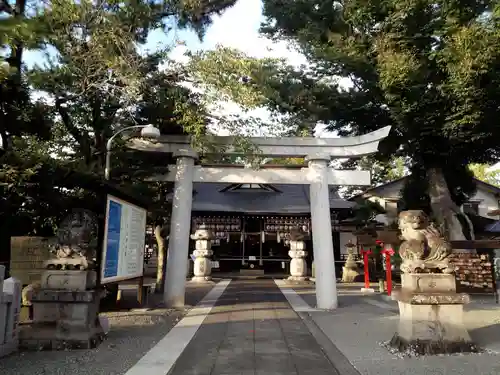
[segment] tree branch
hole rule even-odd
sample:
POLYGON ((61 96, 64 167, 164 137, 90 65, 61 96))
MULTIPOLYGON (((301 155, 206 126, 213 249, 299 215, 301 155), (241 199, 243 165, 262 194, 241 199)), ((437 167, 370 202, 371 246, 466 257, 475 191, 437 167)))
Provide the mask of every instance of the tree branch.
POLYGON ((62 98, 57 98, 55 101, 55 105, 58 112, 65 127, 72 136, 73 136, 80 146, 80 149, 84 157, 86 165, 90 165, 92 155, 91 148, 91 141, 87 134, 80 132, 71 119, 66 109, 62 105, 66 100, 62 98))
POLYGON ((14 10, 11 5, 6 1, 8 0, 0 0, 0 13, 3 12, 5 12, 11 15, 15 14, 14 13, 14 10))

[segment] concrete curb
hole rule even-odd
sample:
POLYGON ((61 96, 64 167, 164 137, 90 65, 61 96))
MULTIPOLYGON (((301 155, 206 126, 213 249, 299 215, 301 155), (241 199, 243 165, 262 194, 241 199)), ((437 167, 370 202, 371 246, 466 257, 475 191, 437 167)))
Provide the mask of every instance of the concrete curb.
POLYGON ((359 371, 355 368, 343 353, 339 350, 314 321, 310 314, 305 312, 297 312, 297 313, 304 323, 314 338, 315 338, 323 352, 332 365, 336 370, 338 375, 361 375, 359 371))

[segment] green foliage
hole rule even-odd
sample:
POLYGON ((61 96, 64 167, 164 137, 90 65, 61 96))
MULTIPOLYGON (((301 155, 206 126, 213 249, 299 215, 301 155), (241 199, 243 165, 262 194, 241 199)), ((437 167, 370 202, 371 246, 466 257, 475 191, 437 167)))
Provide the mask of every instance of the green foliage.
POLYGON ((494 169, 491 165, 483 164, 475 164, 470 164, 468 167, 472 172, 475 178, 495 186, 500 187, 500 169, 494 169))
POLYGON ((396 153, 410 157, 413 166, 426 169, 436 167, 443 168, 457 200, 468 189, 459 187, 471 181, 451 179, 456 173, 465 178, 465 168, 471 162, 495 161, 498 157, 498 139, 500 128, 493 125, 498 114, 499 82, 498 72, 500 39, 497 13, 486 13, 497 5, 495 1, 475 1, 464 4, 420 0, 407 2, 385 1, 375 3, 352 1, 341 4, 324 0, 314 7, 306 7, 306 1, 300 1, 282 11, 283 1, 267 0, 263 9, 268 21, 262 30, 273 37, 288 38, 298 44, 313 64, 313 72, 350 77, 354 87, 341 91, 335 87, 327 88, 318 81, 320 95, 314 99, 325 105, 329 129, 343 133, 356 134, 364 133, 386 125, 392 125, 394 129, 388 143, 383 145, 386 155, 396 153), (325 103, 327 97, 331 104, 325 103))
POLYGON ((353 211, 354 215, 354 222, 361 223, 365 226, 369 225, 370 223, 374 221, 377 215, 385 213, 385 209, 377 202, 366 199, 360 199, 356 201, 357 204, 353 211))
MULTIPOLYGON (((132 2, 52 0, 48 3, 27 4, 25 0, 18 0, 12 5, 5 0, 0 2, 0 37, 7 64, 0 62, 0 131, 11 136, 9 152, 3 157, 0 172, 0 214, 4 225, 6 220, 21 234, 49 232, 70 207, 91 207, 95 202, 95 191, 100 189, 107 141, 115 132, 126 126, 152 123, 164 134, 192 133, 202 143, 209 119, 205 105, 199 96, 181 85, 184 78, 182 69, 170 62, 162 72, 157 67, 166 60, 169 46, 151 53, 139 53, 138 49, 146 40, 151 30, 160 29, 167 33, 174 28, 192 28, 201 36, 215 14, 234 4, 234 0, 206 1, 192 0, 136 1, 132 2), (23 49, 37 48, 47 52, 47 59, 28 71, 21 64, 23 49), (42 94, 49 100, 36 102, 30 96, 33 89, 42 94)), ((146 184, 141 179, 145 173, 166 172, 165 167, 170 161, 164 155, 135 152, 125 149, 125 140, 117 139, 112 152, 112 177, 115 183, 144 197, 149 197, 153 215, 164 215, 168 209, 166 196, 170 188, 167 184, 146 184)), ((132 132, 123 137, 138 135, 132 132)))
MULTIPOLYGON (((309 64, 299 69, 288 66, 281 61, 254 59, 235 51, 221 49, 199 56, 204 62, 204 80, 231 97, 248 105, 265 106, 274 113, 285 117, 289 123, 313 127, 319 122, 341 136, 362 134, 390 125, 393 129, 389 138, 381 144, 381 151, 376 160, 382 179, 390 177, 383 165, 391 165, 393 157, 403 157, 407 170, 418 175, 407 188, 415 192, 406 195, 410 206, 426 205, 425 172, 432 168, 442 170, 457 205, 471 190, 472 176, 466 171, 470 163, 495 163, 499 158, 500 127, 495 125, 499 116, 500 80, 500 50, 499 7, 497 1, 450 2, 421 0, 404 1, 388 0, 374 2, 321 0, 312 4, 307 0, 288 2, 281 0, 263 0, 265 20, 261 31, 272 39, 289 42, 306 56, 309 64), (251 77, 251 89, 232 79, 221 79, 222 74, 226 77, 237 77, 244 74, 251 77), (224 62, 224 73, 215 73, 216 62, 224 62), (340 79, 349 79, 351 87, 340 87, 340 79)), ((374 159, 361 160, 360 165, 374 159)), ((196 58, 194 64, 200 64, 196 58)))

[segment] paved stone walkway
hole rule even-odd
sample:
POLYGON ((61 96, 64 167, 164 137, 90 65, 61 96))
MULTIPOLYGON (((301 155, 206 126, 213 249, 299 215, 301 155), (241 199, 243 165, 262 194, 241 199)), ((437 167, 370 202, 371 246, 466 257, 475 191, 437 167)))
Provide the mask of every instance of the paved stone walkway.
POLYGON ((239 374, 250 375, 289 375, 293 374, 302 375, 334 375, 339 374, 326 357, 316 340, 300 318, 291 308, 282 293, 272 280, 246 281, 231 282, 169 373, 169 375, 235 375, 239 374))

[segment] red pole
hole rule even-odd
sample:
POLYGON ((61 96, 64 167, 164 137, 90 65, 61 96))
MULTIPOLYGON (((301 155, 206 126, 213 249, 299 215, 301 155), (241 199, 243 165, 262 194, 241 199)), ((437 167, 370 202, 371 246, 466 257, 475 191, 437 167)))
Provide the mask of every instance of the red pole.
POLYGON ((390 295, 391 297, 392 289, 392 271, 391 258, 395 253, 393 249, 389 248, 390 249, 386 249, 382 250, 382 254, 385 254, 386 268, 387 293, 389 297, 390 295))
POLYGON ((364 278, 365 288, 368 289, 370 288, 369 273, 369 260, 368 258, 371 253, 372 253, 371 249, 367 249, 369 250, 361 250, 361 254, 363 255, 364 265, 364 278))

